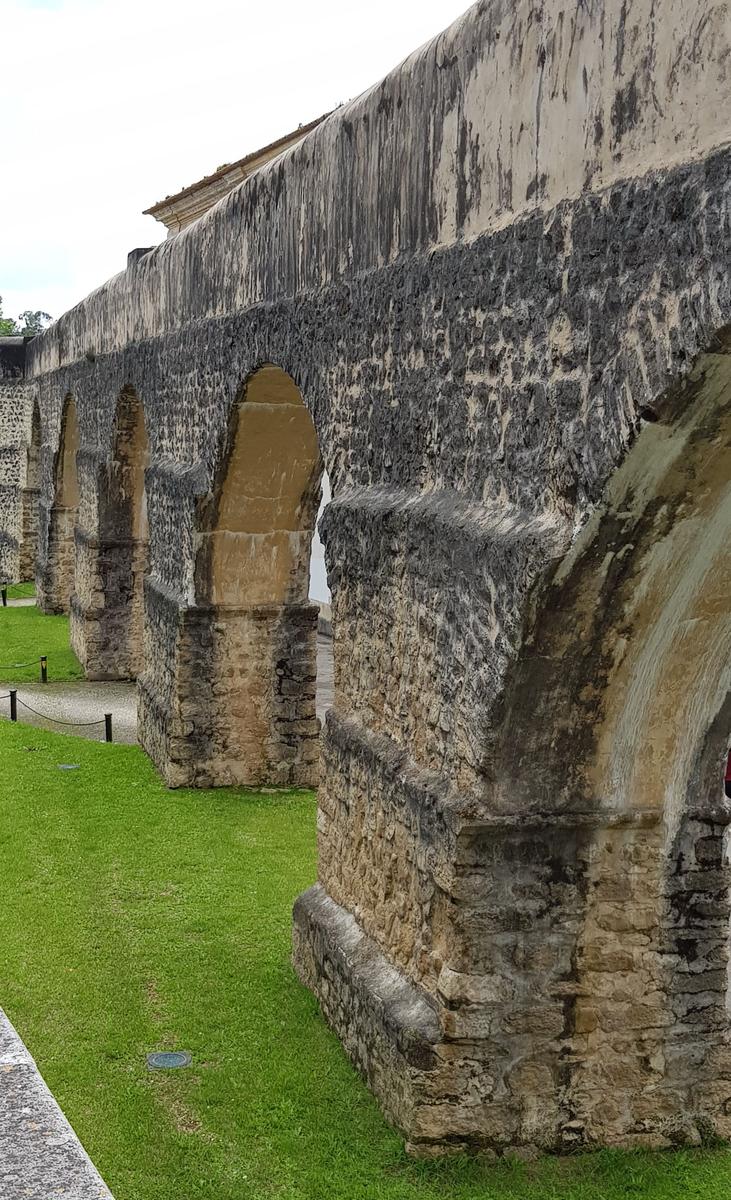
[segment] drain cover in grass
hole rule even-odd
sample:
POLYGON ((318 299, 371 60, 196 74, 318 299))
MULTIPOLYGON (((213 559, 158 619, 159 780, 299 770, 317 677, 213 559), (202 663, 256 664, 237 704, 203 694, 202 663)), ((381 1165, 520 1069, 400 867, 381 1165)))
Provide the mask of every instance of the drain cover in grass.
POLYGON ((147 1056, 147 1064, 150 1069, 168 1069, 184 1067, 190 1065, 191 1061, 191 1055, 187 1052, 180 1051, 176 1052, 158 1052, 152 1053, 147 1056))
POLYGON ((65 770, 71 770, 79 768, 80 764, 66 763, 58 764, 57 763, 58 769, 65 770))

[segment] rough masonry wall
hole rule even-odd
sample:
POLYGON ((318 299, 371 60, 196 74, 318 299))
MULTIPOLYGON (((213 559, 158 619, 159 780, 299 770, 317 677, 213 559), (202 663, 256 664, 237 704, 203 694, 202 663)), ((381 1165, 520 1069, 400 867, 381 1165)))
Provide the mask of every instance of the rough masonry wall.
POLYGON ((29 401, 29 390, 22 379, 25 350, 22 338, 0 339, 0 582, 7 583, 33 577, 33 572, 25 574, 26 562, 23 556, 24 534, 33 523, 32 518, 23 510, 23 491, 26 483, 27 461, 27 448, 30 443, 32 410, 29 401))

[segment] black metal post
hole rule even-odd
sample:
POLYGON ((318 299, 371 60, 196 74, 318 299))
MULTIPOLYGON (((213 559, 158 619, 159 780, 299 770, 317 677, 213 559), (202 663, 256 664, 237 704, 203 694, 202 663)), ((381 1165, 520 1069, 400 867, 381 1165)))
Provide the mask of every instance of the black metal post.
POLYGON ((105 739, 107 743, 111 743, 113 741, 112 730, 112 714, 107 712, 104 716, 105 724, 105 739))
POLYGON ((7 606, 7 587, 3 586, 0 590, 1 590, 2 600, 2 606, 5 607, 7 606))
POLYGON ((10 701, 10 720, 17 723, 17 690, 11 689, 9 693, 10 701))
POLYGON ((47 684, 48 680, 47 661, 47 656, 40 656, 40 676, 42 684, 47 684))

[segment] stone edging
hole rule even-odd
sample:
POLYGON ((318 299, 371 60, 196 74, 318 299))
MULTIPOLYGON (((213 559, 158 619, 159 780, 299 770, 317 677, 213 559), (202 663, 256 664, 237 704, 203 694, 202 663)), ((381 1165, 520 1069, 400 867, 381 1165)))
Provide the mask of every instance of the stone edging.
POLYGON ((0 1008, 0 1197, 4 1200, 47 1200, 62 1195, 65 1200, 113 1200, 112 1195, 99 1175, 44 1081, 34 1060, 4 1013, 0 1008))

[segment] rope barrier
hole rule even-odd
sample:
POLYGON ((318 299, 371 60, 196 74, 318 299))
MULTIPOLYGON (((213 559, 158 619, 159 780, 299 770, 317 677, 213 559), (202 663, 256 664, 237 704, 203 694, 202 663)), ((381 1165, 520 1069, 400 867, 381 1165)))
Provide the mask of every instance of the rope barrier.
POLYGON ((89 728, 103 725, 105 732, 105 741, 110 744, 113 740, 113 713, 107 713, 100 719, 89 721, 73 721, 54 717, 49 714, 45 714, 37 710, 18 697, 17 689, 13 689, 5 696, 0 696, 0 699, 10 699, 10 720, 16 723, 18 705, 41 720, 55 725, 78 728, 89 728))
POLYGON ((105 717, 99 720, 82 722, 71 721, 55 718, 36 710, 18 698, 17 703, 38 717, 56 724, 79 727, 87 727, 105 724, 105 717))
MULTIPOLYGON (((112 713, 105 713, 102 719, 81 722, 61 719, 40 712, 19 698, 17 694, 17 689, 12 689, 8 694, 0 696, 0 700, 10 699, 10 713, 11 721, 17 721, 17 704, 43 721, 58 725, 77 728, 88 728, 104 725, 105 729, 105 741, 112 742, 112 713)), ((48 683, 48 655, 42 655, 37 659, 24 663, 0 664, 0 671, 15 670, 40 665, 42 685, 48 683)), ((6 593, 6 585, 0 585, 1 590, 6 593)), ((6 604, 6 595, 3 593, 3 604, 6 604)))
POLYGON ((24 663, 0 664, 0 672, 25 668, 33 666, 37 664, 40 666, 40 680, 43 685, 48 684, 48 656, 44 654, 37 659, 24 663))

